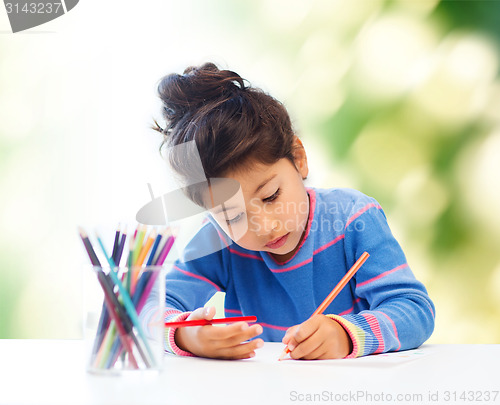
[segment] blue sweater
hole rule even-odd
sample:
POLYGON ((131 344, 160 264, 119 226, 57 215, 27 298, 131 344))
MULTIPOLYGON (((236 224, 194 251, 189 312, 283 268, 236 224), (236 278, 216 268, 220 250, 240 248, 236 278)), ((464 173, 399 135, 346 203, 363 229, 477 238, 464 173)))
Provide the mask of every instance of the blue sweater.
MULTIPOLYGON (((314 311, 365 250, 370 254, 369 258, 324 313, 341 324, 348 333, 353 343, 353 352, 347 357, 354 357, 377 353, 415 348, 428 339, 434 328, 434 307, 423 284, 416 280, 400 246, 391 233, 384 213, 377 201, 357 191, 349 189, 307 189, 310 201, 310 212, 305 236, 294 256, 285 263, 277 263, 269 253, 262 251, 250 251, 232 243, 214 221, 207 221, 185 248, 182 258, 174 263, 172 270, 166 274, 166 310, 165 319, 169 321, 185 319, 191 311, 204 305, 217 290, 225 292, 225 316, 254 315, 264 331, 260 337, 267 341, 281 341, 287 329, 308 319, 314 311)), ((176 347, 174 340, 175 328, 166 329, 166 346, 168 351, 183 355, 191 355, 176 347)))

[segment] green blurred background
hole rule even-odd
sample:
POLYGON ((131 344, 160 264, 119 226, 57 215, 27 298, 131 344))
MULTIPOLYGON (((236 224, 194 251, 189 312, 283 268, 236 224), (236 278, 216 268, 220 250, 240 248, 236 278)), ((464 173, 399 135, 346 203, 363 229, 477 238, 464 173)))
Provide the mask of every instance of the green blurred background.
POLYGON ((133 226, 135 213, 149 198, 148 181, 158 194, 172 185, 158 151, 160 139, 148 126, 161 115, 155 91, 158 80, 165 74, 208 61, 233 70, 285 103, 308 153, 311 173, 307 185, 319 187, 354 187, 376 198, 384 207, 390 225, 406 253, 415 275, 425 283, 436 305, 437 323, 431 343, 500 343, 500 134, 500 1, 358 0, 149 1, 136 4, 112 0, 105 2, 82 1, 67 15, 24 33, 11 34, 5 12, 0 17, 0 338, 81 338, 83 270, 86 259, 76 232, 77 225, 101 229, 109 238, 118 221, 133 226))

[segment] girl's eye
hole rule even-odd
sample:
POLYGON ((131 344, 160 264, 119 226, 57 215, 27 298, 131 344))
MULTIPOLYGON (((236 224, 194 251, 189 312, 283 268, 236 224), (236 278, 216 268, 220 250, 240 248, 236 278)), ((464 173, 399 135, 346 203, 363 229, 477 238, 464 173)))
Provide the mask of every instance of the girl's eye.
POLYGON ((263 199, 263 202, 271 202, 273 201, 279 196, 280 192, 280 188, 278 188, 274 194, 267 198, 263 199))
POLYGON ((244 214, 242 212, 235 217, 229 220, 226 220, 227 224, 230 225, 237 223, 239 221, 240 221, 244 214))

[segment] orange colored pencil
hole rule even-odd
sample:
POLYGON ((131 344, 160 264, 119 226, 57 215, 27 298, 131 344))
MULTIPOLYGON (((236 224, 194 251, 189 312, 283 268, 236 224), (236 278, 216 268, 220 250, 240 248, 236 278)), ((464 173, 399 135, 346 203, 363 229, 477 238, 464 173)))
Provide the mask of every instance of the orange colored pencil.
POLYGON ((133 264, 136 266, 142 266, 143 263, 150 249, 153 244, 156 237, 157 233, 155 229, 153 229, 150 233, 146 242, 142 247, 138 256, 136 263, 133 264))
MULTIPOLYGON (((325 310, 331 303, 345 286, 364 263, 370 255, 366 252, 364 252, 349 270, 342 278, 329 294, 313 313, 311 317, 318 314, 322 314, 325 310)), ((286 355, 291 352, 287 346, 282 353, 279 358, 280 361, 283 360, 286 355)))
POLYGON ((132 270, 131 290, 132 294, 135 290, 135 288, 141 271, 141 267, 155 240, 157 233, 154 228, 150 233, 145 243, 141 246, 136 260, 133 266, 129 271, 132 270))

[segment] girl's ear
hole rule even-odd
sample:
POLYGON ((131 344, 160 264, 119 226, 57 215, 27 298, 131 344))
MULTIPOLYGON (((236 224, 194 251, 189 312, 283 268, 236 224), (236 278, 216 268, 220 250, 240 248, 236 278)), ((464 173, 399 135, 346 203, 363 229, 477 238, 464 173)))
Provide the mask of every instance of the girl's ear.
POLYGON ((307 158, 305 150, 301 141, 296 135, 294 138, 293 152, 295 165, 298 171, 301 175, 303 180, 307 178, 308 173, 308 169, 307 158))

